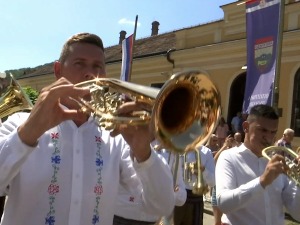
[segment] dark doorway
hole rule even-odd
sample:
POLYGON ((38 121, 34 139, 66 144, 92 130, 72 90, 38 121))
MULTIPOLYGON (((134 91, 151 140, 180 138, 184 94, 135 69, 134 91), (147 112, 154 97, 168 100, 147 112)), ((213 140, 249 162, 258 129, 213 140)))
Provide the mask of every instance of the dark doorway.
POLYGON ((231 121, 234 116, 235 116, 238 111, 242 112, 244 95, 246 82, 246 72, 244 72, 236 77, 232 83, 230 90, 229 103, 227 118, 227 122, 229 126, 231 125, 231 121))
POLYGON ((151 85, 151 87, 160 88, 165 84, 163 83, 151 83, 150 87, 151 85))
POLYGON ((0 221, 1 223, 1 218, 4 210, 5 200, 5 196, 1 196, 0 199, 0 221))

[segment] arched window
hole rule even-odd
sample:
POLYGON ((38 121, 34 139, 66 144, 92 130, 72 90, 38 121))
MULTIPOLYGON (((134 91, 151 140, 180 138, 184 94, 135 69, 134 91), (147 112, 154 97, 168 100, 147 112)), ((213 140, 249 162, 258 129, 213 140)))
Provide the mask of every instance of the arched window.
POLYGON ((300 69, 298 69, 294 79, 294 86, 292 110, 291 124, 291 128, 295 131, 295 136, 300 137, 300 69))

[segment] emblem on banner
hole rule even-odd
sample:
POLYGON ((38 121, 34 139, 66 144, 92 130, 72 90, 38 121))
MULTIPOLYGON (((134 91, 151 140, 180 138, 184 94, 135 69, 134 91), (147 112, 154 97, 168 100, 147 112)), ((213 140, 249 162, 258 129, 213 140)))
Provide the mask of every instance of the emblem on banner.
POLYGON ((261 0, 260 2, 260 6, 263 7, 266 5, 266 1, 265 0, 261 0))
POLYGON ((255 64, 258 70, 262 73, 268 71, 272 65, 272 59, 274 43, 274 40, 272 36, 269 37, 258 39, 255 41, 254 50, 255 48, 255 64))

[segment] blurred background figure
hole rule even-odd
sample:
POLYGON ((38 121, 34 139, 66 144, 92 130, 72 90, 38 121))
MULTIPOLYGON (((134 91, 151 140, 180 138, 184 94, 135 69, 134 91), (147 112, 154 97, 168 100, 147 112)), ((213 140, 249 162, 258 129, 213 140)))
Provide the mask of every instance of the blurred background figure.
POLYGON ((242 137, 241 141, 243 142, 244 141, 245 133, 243 127, 243 122, 247 120, 248 114, 246 113, 242 113, 241 116, 239 127, 238 132, 242 133, 241 134, 241 139, 242 137))
MULTIPOLYGON (((219 123, 216 129, 216 133, 218 141, 218 145, 221 147, 222 146, 224 142, 226 137, 227 137, 229 131, 229 127, 224 118, 225 117, 221 117, 219 121, 219 123)), ((211 150, 213 151, 212 148, 211 150)))
POLYGON ((212 134, 207 143, 205 146, 210 149, 213 155, 214 156, 220 148, 220 145, 218 143, 218 136, 216 134, 212 134))
POLYGON ((234 135, 234 144, 233 145, 237 147, 238 147, 243 143, 242 140, 242 134, 240 132, 236 132, 234 135))
MULTIPOLYGON (((215 221, 214 225, 222 225, 221 218, 223 214, 217 204, 216 191, 216 187, 215 185, 212 189, 211 194, 211 203, 213 211, 214 221, 215 221)), ((219 156, 223 151, 231 148, 236 146, 236 142, 232 136, 233 135, 228 135, 226 138, 224 143, 219 150, 214 156, 215 165, 217 162, 219 156)), ((241 134, 238 132, 234 134, 241 134)), ((241 138, 241 135, 240 136, 241 138)))
POLYGON ((241 111, 237 112, 235 117, 232 118, 231 123, 231 128, 232 134, 233 134, 239 131, 240 127, 241 119, 241 112, 239 112, 241 111))
POLYGON ((274 144, 277 146, 281 146, 286 147, 292 149, 292 143, 294 136, 294 130, 290 128, 286 128, 288 129, 285 129, 283 133, 282 138, 281 138, 274 144))
MULTIPOLYGON (((220 147, 218 140, 218 136, 215 134, 211 134, 211 135, 206 145, 205 146, 210 149, 214 157, 216 155, 220 148, 220 147)), ((204 196, 204 201, 209 202, 211 202, 213 188, 211 187, 209 187, 209 193, 206 193, 204 196)))

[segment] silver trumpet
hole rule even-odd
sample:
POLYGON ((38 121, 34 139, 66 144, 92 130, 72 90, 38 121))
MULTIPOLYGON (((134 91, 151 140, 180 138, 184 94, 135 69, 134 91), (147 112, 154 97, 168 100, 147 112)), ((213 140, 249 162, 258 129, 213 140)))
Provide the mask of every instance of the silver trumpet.
POLYGON ((300 165, 297 160, 298 156, 294 151, 286 147, 278 146, 271 146, 264 149, 263 149, 262 153, 263 157, 267 158, 269 161, 273 155, 278 154, 283 155, 285 159, 285 162, 289 169, 286 171, 286 175, 296 183, 296 185, 300 187, 300 165))

